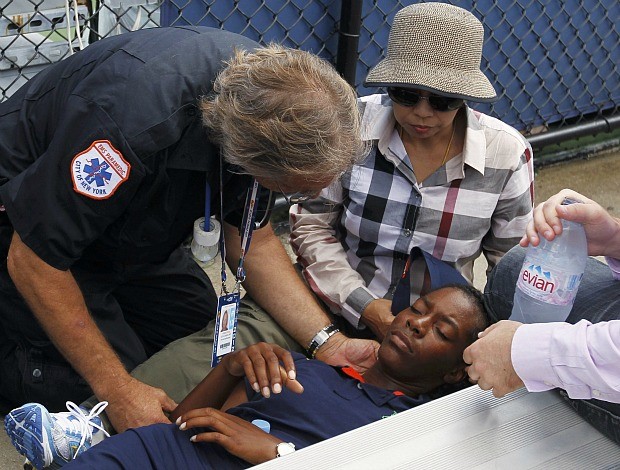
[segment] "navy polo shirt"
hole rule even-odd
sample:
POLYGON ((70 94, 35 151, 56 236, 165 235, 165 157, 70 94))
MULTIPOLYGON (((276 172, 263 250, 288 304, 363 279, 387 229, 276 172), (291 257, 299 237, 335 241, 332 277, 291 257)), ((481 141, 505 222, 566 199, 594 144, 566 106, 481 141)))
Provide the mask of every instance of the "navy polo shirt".
MULTIPOLYGON (((195 219, 203 215, 207 177, 212 189, 212 211, 219 213, 219 151, 209 140, 208 130, 202 126, 197 100, 211 92, 214 79, 236 48, 251 50, 258 45, 243 36, 202 26, 147 29, 102 40, 41 72, 0 105, 0 197, 10 224, 30 248, 47 263, 59 269, 67 269, 78 260, 127 263, 162 262, 190 233, 195 219)), ((238 223, 250 177, 224 164, 224 220, 238 223)), ((6 237, 0 237, 1 249, 6 250, 6 237)))
MULTIPOLYGON (((309 360, 299 353, 292 353, 295 360, 297 377, 304 387, 303 394, 296 394, 285 388, 282 393, 266 398, 254 392, 246 381, 246 388, 249 399, 247 403, 227 411, 250 422, 255 419, 264 419, 271 424, 270 433, 286 442, 293 442, 298 450, 305 447, 406 410, 428 401, 428 396, 413 398, 361 382, 361 378, 347 369, 335 368, 317 360, 309 360)), ((222 447, 207 443, 192 444, 188 438, 198 430, 181 431, 174 425, 155 425, 131 430, 106 440, 81 455, 69 468, 105 468, 106 459, 110 459, 124 468, 164 469, 169 468, 215 469, 247 468, 251 465, 225 451, 222 447)))
POLYGON ((268 421, 272 427, 270 433, 287 442, 293 442, 298 449, 360 427, 403 411, 428 401, 428 397, 423 395, 417 398, 408 397, 399 392, 390 391, 360 381, 361 377, 351 376, 350 369, 337 368, 317 360, 309 360, 300 353, 292 353, 295 360, 297 378, 304 387, 303 394, 296 394, 285 388, 281 394, 272 394, 268 400, 253 391, 248 383, 246 389, 250 401, 228 412, 249 421, 260 419, 268 421))

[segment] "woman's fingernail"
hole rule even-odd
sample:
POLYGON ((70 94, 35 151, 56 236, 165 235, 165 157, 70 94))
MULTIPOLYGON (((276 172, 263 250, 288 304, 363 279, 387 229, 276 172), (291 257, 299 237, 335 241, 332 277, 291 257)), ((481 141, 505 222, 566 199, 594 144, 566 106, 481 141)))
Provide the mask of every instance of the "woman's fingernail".
POLYGON ((252 384, 252 387, 255 392, 260 392, 260 388, 258 383, 256 382, 252 384))
POLYGON ((264 387, 262 390, 262 395, 267 398, 271 397, 270 396, 270 391, 269 387, 264 387))
POLYGON ((279 383, 275 383, 277 384, 274 384, 273 389, 274 393, 279 394, 277 393, 281 393, 282 389, 281 385, 279 383))
POLYGON ((180 430, 184 430, 186 427, 186 422, 184 422, 180 424, 179 428, 180 430))
POLYGON ((296 379, 296 374, 295 370, 290 370, 288 373, 288 375, 289 379, 294 380, 296 379))
POLYGON ((198 436, 194 435, 190 437, 190 441, 193 442, 195 442, 197 438, 197 437, 198 436))
POLYGON ((182 417, 180 416, 176 419, 175 423, 176 425, 180 425, 181 423, 181 421, 182 417))

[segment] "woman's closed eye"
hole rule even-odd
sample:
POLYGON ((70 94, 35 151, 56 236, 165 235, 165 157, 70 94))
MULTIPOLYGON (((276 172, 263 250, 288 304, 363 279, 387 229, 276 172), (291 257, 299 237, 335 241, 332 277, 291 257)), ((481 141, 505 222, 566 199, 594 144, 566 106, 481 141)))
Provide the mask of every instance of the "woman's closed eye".
POLYGON ((416 308, 415 305, 411 305, 410 308, 411 312, 416 315, 424 315, 424 313, 416 308))
POLYGON ((450 341, 450 339, 440 328, 436 328, 437 335, 444 341, 450 341))

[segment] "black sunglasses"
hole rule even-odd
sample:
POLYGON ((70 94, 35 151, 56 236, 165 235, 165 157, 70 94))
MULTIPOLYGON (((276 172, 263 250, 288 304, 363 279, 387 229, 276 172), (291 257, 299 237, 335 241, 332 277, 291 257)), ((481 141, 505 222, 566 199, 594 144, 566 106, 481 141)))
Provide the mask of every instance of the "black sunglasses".
POLYGON ((395 103, 402 106, 411 107, 415 106, 422 100, 427 100, 432 109, 442 112, 451 111, 458 109, 464 104, 464 100, 460 98, 454 98, 435 95, 425 96, 421 95, 419 92, 403 88, 392 87, 388 87, 387 90, 390 99, 395 103))

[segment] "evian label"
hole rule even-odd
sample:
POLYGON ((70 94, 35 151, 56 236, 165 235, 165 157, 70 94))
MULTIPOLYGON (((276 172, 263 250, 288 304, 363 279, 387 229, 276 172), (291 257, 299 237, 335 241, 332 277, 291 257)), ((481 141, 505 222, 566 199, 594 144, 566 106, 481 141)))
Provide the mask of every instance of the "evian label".
POLYGON ((531 297, 550 304, 566 306, 572 303, 575 296, 582 277, 581 273, 577 274, 562 272, 555 268, 550 268, 534 263, 525 263, 520 273, 517 285, 519 289, 531 297))
POLYGON ((74 190, 79 193, 94 199, 106 199, 112 196, 117 189, 128 179, 131 167, 120 152, 106 139, 94 142, 85 150, 74 157, 71 167, 71 174, 74 190))

